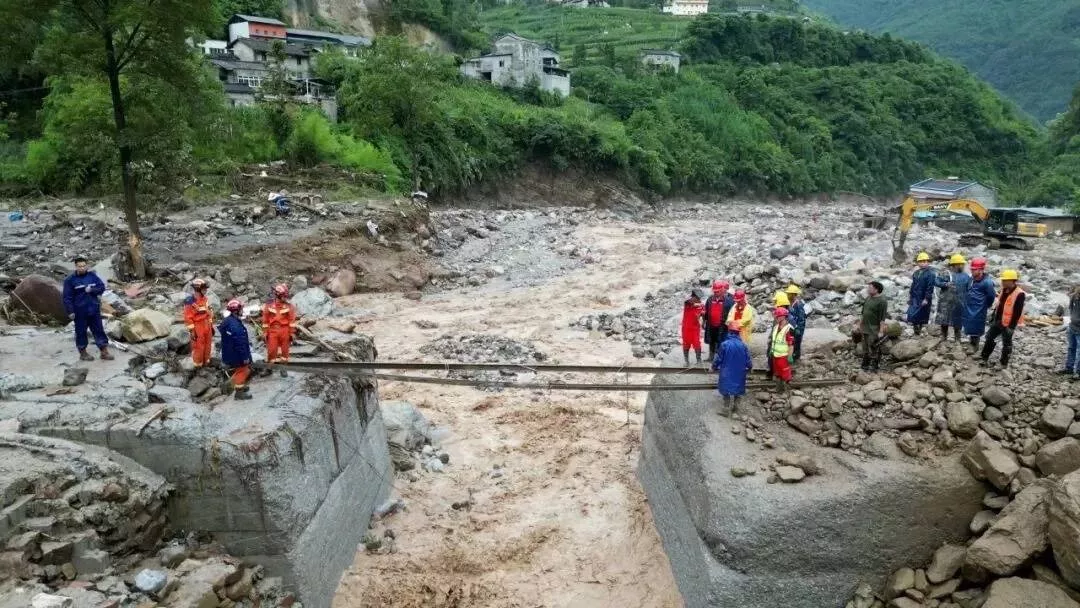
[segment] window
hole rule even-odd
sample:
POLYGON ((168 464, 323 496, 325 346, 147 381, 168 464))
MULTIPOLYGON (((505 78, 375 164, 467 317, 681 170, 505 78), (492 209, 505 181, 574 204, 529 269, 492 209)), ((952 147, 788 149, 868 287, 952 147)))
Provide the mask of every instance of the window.
POLYGON ((500 68, 501 67, 504 67, 504 61, 500 60, 498 64, 500 68))
POLYGON ((260 61, 266 61, 267 57, 266 53, 260 51, 257 55, 257 60, 260 61))
POLYGON ((298 67, 302 66, 302 58, 300 57, 296 57, 295 60, 298 67))

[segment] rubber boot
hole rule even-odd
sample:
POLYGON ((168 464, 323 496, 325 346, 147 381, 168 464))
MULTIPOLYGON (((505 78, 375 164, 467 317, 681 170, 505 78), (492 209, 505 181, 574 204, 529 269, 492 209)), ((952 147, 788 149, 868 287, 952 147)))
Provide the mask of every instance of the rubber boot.
POLYGON ((93 361, 94 357, 88 353, 85 349, 79 349, 79 357, 80 361, 93 361))
POLYGON ((689 353, 689 349, 684 349, 684 366, 689 368, 690 364, 689 353))
POLYGON ((732 414, 736 413, 738 411, 740 398, 741 397, 733 395, 731 398, 731 405, 730 410, 732 414))
POLYGON ((954 330, 954 341, 956 342, 960 342, 961 340, 961 328, 958 326, 953 328, 954 330))
POLYGON ((870 372, 878 372, 880 363, 879 359, 875 358, 871 358, 870 363, 870 372))
POLYGON ((864 355, 862 359, 861 369, 864 371, 870 371, 871 367, 870 362, 870 357, 864 355))
POLYGON ((242 387, 235 390, 233 397, 236 400, 248 400, 252 399, 249 388, 247 387, 242 387))
POLYGON ((922 325, 913 325, 913 331, 915 336, 920 336, 921 334, 922 329, 922 325))
POLYGON ((109 351, 107 347, 100 347, 100 358, 103 360, 114 360, 115 358, 109 351))
POLYGON ((947 339, 949 334, 949 326, 947 325, 942 325, 941 328, 941 335, 942 339, 947 339))
POLYGON ((696 350, 698 351, 695 351, 696 355, 696 361, 698 365, 702 364, 702 354, 700 350, 696 350))

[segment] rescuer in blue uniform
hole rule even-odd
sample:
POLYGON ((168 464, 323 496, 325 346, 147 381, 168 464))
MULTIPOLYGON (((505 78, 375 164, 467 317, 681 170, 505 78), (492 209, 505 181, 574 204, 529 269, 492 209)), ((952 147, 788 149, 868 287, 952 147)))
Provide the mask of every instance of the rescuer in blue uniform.
POLYGON ((252 399, 248 385, 252 358, 249 339, 247 330, 241 318, 243 306, 240 301, 235 299, 228 302, 226 307, 229 313, 218 326, 218 330, 221 336, 221 362, 231 370, 231 382, 235 390, 233 399, 242 400, 252 399))
POLYGON ((965 304, 962 323, 964 332, 969 338, 972 349, 977 349, 980 340, 986 330, 987 315, 996 298, 996 292, 993 281, 985 272, 986 260, 982 258, 977 258, 971 261, 972 278, 964 300, 965 304))
POLYGON ((723 341, 719 346, 712 364, 712 369, 719 372, 717 389, 724 401, 725 408, 729 413, 733 411, 737 405, 739 397, 745 394, 747 377, 752 367, 752 361, 749 349, 742 339, 739 332, 741 328, 738 322, 733 322, 728 326, 729 330, 723 341))
POLYGON ((929 268, 931 258, 927 252, 920 252, 916 259, 918 266, 912 277, 912 283, 910 290, 909 306, 907 312, 907 322, 912 325, 915 335, 920 335, 923 329, 930 321, 936 277, 934 271, 929 268))
POLYGON ((82 256, 75 258, 75 272, 65 279, 63 285, 63 302, 69 318, 74 322, 76 344, 81 361, 91 361, 95 359, 87 351, 88 343, 87 330, 93 334, 95 345, 99 348, 101 360, 115 359, 108 349, 109 340, 104 329, 100 307, 100 296, 105 292, 105 284, 88 266, 88 260, 82 256))

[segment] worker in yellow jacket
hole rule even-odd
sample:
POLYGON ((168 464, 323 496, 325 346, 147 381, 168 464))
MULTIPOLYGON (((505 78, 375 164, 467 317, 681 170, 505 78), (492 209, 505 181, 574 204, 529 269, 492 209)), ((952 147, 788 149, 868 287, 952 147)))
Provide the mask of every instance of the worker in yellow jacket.
POLYGON ((750 343, 755 314, 753 308, 747 304, 747 298, 744 290, 737 290, 734 295, 734 300, 735 304, 728 314, 727 321, 729 326, 733 323, 737 324, 740 328, 740 336, 745 344, 749 347, 750 343))

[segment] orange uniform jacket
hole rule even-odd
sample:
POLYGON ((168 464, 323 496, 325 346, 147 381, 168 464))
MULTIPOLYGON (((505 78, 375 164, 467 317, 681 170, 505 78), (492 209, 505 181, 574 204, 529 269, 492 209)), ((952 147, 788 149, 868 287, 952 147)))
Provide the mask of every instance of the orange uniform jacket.
POLYGON ((291 303, 274 300, 264 305, 262 312, 262 323, 264 332, 268 333, 281 331, 286 328, 291 336, 294 332, 297 325, 296 320, 296 312, 294 307, 291 303))
POLYGON ((212 326, 213 318, 213 314, 207 297, 200 293, 196 292, 193 296, 189 296, 186 300, 183 312, 184 320, 186 326, 189 331, 194 331, 196 326, 212 326))

